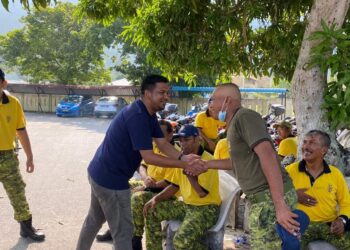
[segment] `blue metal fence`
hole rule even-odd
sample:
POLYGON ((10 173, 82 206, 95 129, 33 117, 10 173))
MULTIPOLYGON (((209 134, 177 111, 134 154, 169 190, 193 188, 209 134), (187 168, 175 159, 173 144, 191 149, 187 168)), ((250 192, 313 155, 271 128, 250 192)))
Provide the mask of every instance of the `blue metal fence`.
MULTIPOLYGON (((289 91, 285 88, 240 88, 241 93, 242 92, 251 93, 285 93, 289 91)), ((215 88, 216 87, 196 87, 178 86, 172 86, 172 91, 176 91, 183 92, 181 91, 192 92, 213 92, 215 88)))

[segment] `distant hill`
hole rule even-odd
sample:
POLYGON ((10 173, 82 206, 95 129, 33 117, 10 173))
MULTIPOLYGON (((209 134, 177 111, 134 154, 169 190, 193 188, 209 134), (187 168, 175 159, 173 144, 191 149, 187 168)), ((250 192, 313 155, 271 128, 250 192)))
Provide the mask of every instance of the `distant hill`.
MULTIPOLYGON (((14 2, 16 3, 12 3, 12 1, 8 1, 10 2, 9 7, 9 12, 5 10, 0 3, 0 35, 3 35, 10 31, 14 29, 18 29, 24 27, 20 20, 27 13, 25 9, 23 9, 18 0, 14 2)), ((110 67, 114 65, 108 57, 115 56, 118 58, 121 55, 116 51, 106 49, 105 53, 106 53, 105 61, 106 67, 110 67)), ((6 78, 13 80, 25 80, 25 78, 16 73, 8 73, 6 78)), ((124 77, 116 72, 112 72, 112 80, 115 80, 124 77)), ((60 2, 66 2, 77 3, 79 0, 66 0, 60 2)), ((120 64, 120 60, 117 60, 116 64, 120 64)))

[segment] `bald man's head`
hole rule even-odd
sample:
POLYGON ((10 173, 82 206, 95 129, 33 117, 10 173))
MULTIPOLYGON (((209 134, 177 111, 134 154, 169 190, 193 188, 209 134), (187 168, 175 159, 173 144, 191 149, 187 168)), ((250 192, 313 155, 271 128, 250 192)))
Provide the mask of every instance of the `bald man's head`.
POLYGON ((241 96, 239 88, 236 84, 232 83, 226 83, 217 86, 212 95, 209 108, 210 108, 213 118, 218 119, 218 115, 220 111, 227 111, 227 117, 230 117, 241 105, 241 96))
POLYGON ((217 86, 215 91, 214 92, 218 91, 220 94, 224 94, 225 96, 229 96, 233 98, 234 99, 239 99, 237 100, 241 101, 241 94, 238 85, 237 85, 234 83, 224 83, 217 86))

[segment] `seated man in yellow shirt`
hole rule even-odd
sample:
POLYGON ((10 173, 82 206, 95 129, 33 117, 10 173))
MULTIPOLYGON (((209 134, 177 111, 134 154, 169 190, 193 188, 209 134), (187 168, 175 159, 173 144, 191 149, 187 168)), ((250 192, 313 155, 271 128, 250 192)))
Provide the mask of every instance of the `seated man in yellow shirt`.
POLYGON ((305 212, 310 217, 310 223, 308 228, 302 237, 302 245, 304 249, 310 241, 317 240, 325 240, 329 242, 339 249, 350 249, 350 232, 345 232, 345 228, 350 216, 350 194, 344 177, 338 168, 327 164, 324 158, 327 152, 331 142, 328 134, 318 130, 311 130, 305 136, 302 146, 302 152, 303 160, 292 164, 286 167, 286 169, 290 176, 297 191, 298 201, 297 208, 305 212))
POLYGON ((215 148, 214 154, 214 158, 217 159, 229 159, 230 157, 229 149, 228 146, 228 142, 227 138, 224 138, 219 140, 215 148))
POLYGON ((280 160, 284 160, 282 159, 287 156, 292 156, 297 159, 297 137, 294 136, 291 131, 292 129, 292 125, 288 122, 283 121, 279 123, 274 125, 274 126, 277 130, 277 132, 281 141, 280 142, 278 148, 278 152, 277 152, 280 159, 280 160))
MULTIPOLYGON (((198 175, 198 182, 194 182, 180 169, 176 169, 171 178, 168 179, 170 185, 145 204, 144 209, 144 213, 147 217, 146 222, 146 243, 147 249, 158 250, 162 250, 162 244, 161 221, 173 219, 184 221, 176 233, 173 241, 174 247, 178 250, 195 250, 206 249, 201 242, 201 238, 209 228, 215 224, 218 218, 221 201, 219 193, 219 182, 218 171, 210 169, 206 172, 198 175), (183 201, 168 199, 180 190, 183 201)), ((205 151, 200 145, 198 129, 191 125, 184 125, 179 132, 181 146, 184 154, 199 154, 203 160, 208 160, 213 159, 212 155, 205 151)))
POLYGON ((205 150, 206 150, 211 153, 213 153, 215 149, 216 144, 218 137, 218 133, 220 128, 225 126, 225 123, 215 119, 210 115, 210 111, 209 107, 206 111, 198 113, 195 119, 195 125, 199 130, 200 135, 203 140, 204 144, 203 143, 205 150))

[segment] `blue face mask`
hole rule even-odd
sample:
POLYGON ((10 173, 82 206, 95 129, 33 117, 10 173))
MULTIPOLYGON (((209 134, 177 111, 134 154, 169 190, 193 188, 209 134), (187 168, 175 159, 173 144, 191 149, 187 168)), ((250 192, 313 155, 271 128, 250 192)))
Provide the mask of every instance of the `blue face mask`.
POLYGON ((220 111, 219 112, 218 116, 218 120, 222 122, 225 122, 227 111, 225 111, 227 110, 223 111, 223 108, 226 102, 227 98, 228 97, 226 97, 222 105, 222 107, 220 111))
POLYGON ((225 122, 227 112, 225 111, 220 111, 218 115, 218 120, 224 122, 225 122))

